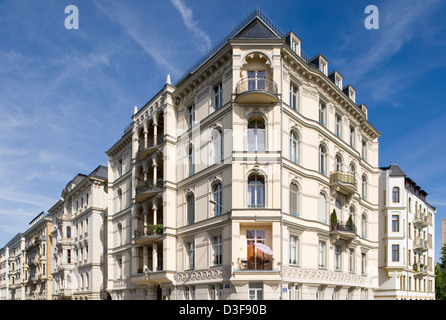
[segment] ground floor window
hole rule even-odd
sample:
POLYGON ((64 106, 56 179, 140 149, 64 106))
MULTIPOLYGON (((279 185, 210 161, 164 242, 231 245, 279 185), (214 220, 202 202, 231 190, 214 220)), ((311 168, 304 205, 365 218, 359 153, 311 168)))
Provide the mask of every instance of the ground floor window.
POLYGON ((254 282, 256 283, 249 283, 249 300, 263 300, 263 283, 259 282, 260 283, 254 282))

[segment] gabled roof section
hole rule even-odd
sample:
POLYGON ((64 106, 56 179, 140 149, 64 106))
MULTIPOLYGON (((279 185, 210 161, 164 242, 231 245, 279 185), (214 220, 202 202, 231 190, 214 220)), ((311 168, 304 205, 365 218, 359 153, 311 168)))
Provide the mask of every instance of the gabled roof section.
POLYGON ((401 169, 399 165, 395 164, 391 164, 390 166, 386 167, 382 167, 379 169, 385 170, 389 170, 389 176, 402 176, 406 177, 406 175, 402 169, 401 169))
POLYGON ((252 23, 243 30, 236 36, 233 38, 240 39, 279 39, 281 38, 258 18, 256 18, 252 23))
POLYGON ((239 38, 242 36, 246 39, 251 37, 258 38, 266 37, 269 38, 283 38, 283 34, 277 26, 257 7, 236 27, 222 40, 185 73, 177 82, 174 87, 176 87, 187 77, 196 71, 215 54, 227 44, 230 39, 239 38))
POLYGON ((97 167, 89 176, 95 177, 101 179, 108 179, 108 167, 106 167, 101 165, 97 167))

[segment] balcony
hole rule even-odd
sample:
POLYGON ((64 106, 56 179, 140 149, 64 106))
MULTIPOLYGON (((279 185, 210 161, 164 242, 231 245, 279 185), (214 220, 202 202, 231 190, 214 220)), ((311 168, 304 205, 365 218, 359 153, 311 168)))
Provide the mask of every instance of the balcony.
POLYGON ((428 269, 427 265, 426 265, 422 263, 414 263, 413 266, 414 276, 424 276, 428 275, 428 269))
POLYGON ((335 224, 331 224, 330 233, 330 235, 334 237, 334 239, 338 239, 342 240, 349 241, 353 240, 356 236, 356 227, 354 223, 344 223, 339 221, 335 224))
POLYGON ((163 179, 153 180, 152 178, 151 180, 147 180, 142 184, 138 185, 136 188, 136 201, 139 202, 143 202, 150 198, 154 196, 162 190, 164 185, 163 179))
POLYGON ((248 259, 239 259, 239 271, 255 272, 256 271, 277 271, 273 269, 273 263, 274 259, 273 258, 269 259, 255 258, 250 258, 248 259))
POLYGON ((428 226, 429 224, 428 216, 423 214, 420 210, 416 210, 415 214, 414 215, 414 219, 413 221, 414 225, 417 225, 423 228, 428 226))
POLYGON ((413 241, 413 249, 416 250, 424 251, 428 251, 428 241, 418 237, 415 237, 413 241))
POLYGON ((341 172, 339 171, 335 171, 330 174, 330 187, 337 191, 338 192, 344 195, 350 196, 353 195, 356 190, 356 180, 354 174, 341 172))
POLYGON ((279 102, 278 89, 277 85, 274 80, 266 78, 244 78, 240 80, 236 86, 235 93, 235 101, 238 103, 250 104, 257 103, 274 103, 279 102))
POLYGON ((145 141, 140 142, 139 145, 137 153, 137 159, 140 161, 144 159, 148 156, 152 154, 162 145, 164 141, 162 136, 158 136, 158 137, 155 141, 154 137, 150 137, 145 141))
POLYGON ((136 244, 141 245, 149 245, 156 241, 161 239, 163 236, 163 227, 162 223, 157 225, 148 225, 137 228, 134 232, 134 235, 136 244))

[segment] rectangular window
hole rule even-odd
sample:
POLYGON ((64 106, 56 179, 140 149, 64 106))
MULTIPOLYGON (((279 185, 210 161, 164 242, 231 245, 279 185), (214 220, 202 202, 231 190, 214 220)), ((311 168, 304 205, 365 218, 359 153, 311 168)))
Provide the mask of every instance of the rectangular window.
POLYGON ((291 84, 290 87, 290 107, 295 110, 297 111, 298 109, 298 87, 293 84, 291 84))
POLYGON ((187 123, 189 128, 193 126, 195 123, 195 105, 192 105, 187 108, 187 123))
POLYGON ((397 215, 392 215, 392 232, 399 232, 399 216, 397 215))
POLYGON ((341 138, 342 132, 341 133, 342 127, 342 119, 340 115, 336 114, 335 119, 335 135, 339 138, 341 138))
POLYGON ((326 105, 321 102, 320 101, 319 108, 319 123, 324 126, 326 125, 326 105))
POLYGON ((249 285, 249 300, 263 300, 263 283, 254 283, 250 282, 249 285))
POLYGON ((362 160, 366 161, 367 159, 367 144, 363 139, 362 146, 362 153, 361 158, 362 156, 362 160))
POLYGON ((355 128, 352 126, 350 126, 350 140, 349 142, 351 147, 354 148, 355 146, 355 128))
POLYGON ((318 264, 319 268, 326 268, 326 243, 322 241, 319 241, 319 249, 318 260, 318 264))
POLYGON ((367 266, 366 253, 362 253, 361 256, 361 274, 364 275, 365 275, 367 270, 367 266))
POLYGON ((187 262, 186 260, 187 266, 186 264, 187 269, 194 269, 195 261, 195 247, 194 242, 190 242, 186 244, 187 258, 187 262))
POLYGON ((336 271, 340 271, 341 269, 341 246, 337 245, 335 247, 335 263, 334 267, 336 271))
POLYGON ((392 261, 394 262, 398 262, 399 260, 399 245, 392 245, 392 261))
POLYGON ((221 265, 222 263, 222 237, 220 234, 219 236, 213 237, 213 265, 221 265))
POLYGON ((222 85, 220 82, 218 85, 214 87, 214 109, 217 110, 221 108, 222 106, 222 85))
POLYGON ((349 249, 349 272, 353 273, 354 271, 355 254, 354 249, 349 249))
POLYGON ((291 235, 290 238, 290 259, 289 263, 292 265, 298 265, 298 257, 299 259, 298 252, 298 237, 293 235, 291 235))

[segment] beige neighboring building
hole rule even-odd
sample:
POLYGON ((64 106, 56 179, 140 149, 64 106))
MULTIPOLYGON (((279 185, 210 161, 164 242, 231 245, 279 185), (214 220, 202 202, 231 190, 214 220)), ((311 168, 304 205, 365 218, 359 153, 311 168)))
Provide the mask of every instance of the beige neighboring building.
POLYGON ((435 300, 435 222, 436 208, 430 205, 426 200, 427 192, 410 179, 397 164, 393 164, 388 167, 380 168, 380 183, 379 242, 380 246, 379 255, 379 279, 380 285, 375 294, 375 299, 394 299, 435 300))
POLYGON ((2 283, 3 293, 2 295, 5 300, 25 300, 25 286, 24 286, 27 276, 25 272, 26 257, 24 252, 25 248, 25 239, 23 233, 19 233, 6 244, 4 255, 2 261, 2 283))
POLYGON ((367 106, 356 103, 355 90, 351 85, 344 86, 341 74, 337 70, 329 73, 327 60, 321 54, 309 60, 301 52, 301 41, 292 31, 284 35, 257 9, 243 21, 226 39, 173 86, 168 78, 164 87, 145 105, 134 112, 131 125, 122 137, 107 153, 109 158, 108 264, 107 290, 111 299, 275 299, 344 300, 373 299, 378 283, 378 132, 368 120, 367 106), (337 216, 332 223, 331 214, 334 210, 337 216))
POLYGON ((106 247, 106 233, 103 223, 107 212, 108 196, 106 192, 108 168, 104 166, 99 166, 89 175, 79 174, 70 181, 62 191, 61 199, 48 211, 54 224, 51 232, 53 253, 53 266, 52 270, 53 284, 52 299, 65 300, 100 300, 104 291, 104 251, 106 247))
POLYGON ((29 229, 24 232, 25 244, 24 255, 26 259, 23 268, 24 278, 23 282, 25 291, 25 300, 50 300, 52 292, 52 277, 51 273, 52 267, 52 254, 51 239, 50 235, 52 227, 51 217, 42 212, 29 223, 29 229))

